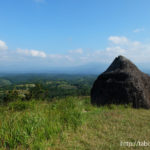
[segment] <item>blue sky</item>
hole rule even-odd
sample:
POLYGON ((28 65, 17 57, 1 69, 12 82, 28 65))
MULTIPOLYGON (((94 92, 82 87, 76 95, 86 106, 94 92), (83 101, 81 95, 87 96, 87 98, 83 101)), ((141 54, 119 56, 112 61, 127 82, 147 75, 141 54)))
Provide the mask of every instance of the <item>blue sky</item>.
POLYGON ((23 68, 27 70, 34 68, 61 67, 74 66, 78 66, 93 63, 109 63, 118 55, 123 55, 129 58, 137 64, 144 64, 144 67, 148 67, 150 63, 150 2, 149 0, 1 0, 0 3, 0 67, 5 70, 10 70, 23 68))

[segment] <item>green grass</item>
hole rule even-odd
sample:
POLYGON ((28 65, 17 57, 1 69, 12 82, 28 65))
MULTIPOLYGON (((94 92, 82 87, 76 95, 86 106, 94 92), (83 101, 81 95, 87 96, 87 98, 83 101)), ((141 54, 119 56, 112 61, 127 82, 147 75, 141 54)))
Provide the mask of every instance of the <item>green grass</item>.
POLYGON ((88 97, 69 97, 65 99, 53 100, 53 102, 39 101, 31 100, 33 101, 18 101, 9 103, 7 106, 0 106, 0 149, 32 149, 39 150, 43 149, 56 150, 114 150, 120 149, 122 150, 131 149, 149 149, 149 147, 120 147, 120 141, 130 142, 139 141, 150 141, 150 111, 142 109, 134 109, 129 106, 119 105, 113 105, 101 107, 92 106, 88 97))

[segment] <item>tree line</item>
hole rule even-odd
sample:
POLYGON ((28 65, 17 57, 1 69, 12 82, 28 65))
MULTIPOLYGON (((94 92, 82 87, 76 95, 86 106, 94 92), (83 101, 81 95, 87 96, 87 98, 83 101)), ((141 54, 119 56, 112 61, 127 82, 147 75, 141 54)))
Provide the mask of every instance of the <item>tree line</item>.
POLYGON ((1 97, 1 102, 5 103, 17 100, 19 99, 24 100, 33 100, 31 99, 40 100, 46 100, 50 101, 54 98, 60 98, 70 96, 89 96, 90 94, 90 87, 86 85, 82 84, 79 84, 73 85, 77 88, 67 88, 67 89, 59 87, 57 84, 51 85, 44 84, 42 83, 36 83, 34 87, 30 87, 25 94, 21 94, 20 91, 15 88, 16 89, 6 90, 4 93, 1 97))

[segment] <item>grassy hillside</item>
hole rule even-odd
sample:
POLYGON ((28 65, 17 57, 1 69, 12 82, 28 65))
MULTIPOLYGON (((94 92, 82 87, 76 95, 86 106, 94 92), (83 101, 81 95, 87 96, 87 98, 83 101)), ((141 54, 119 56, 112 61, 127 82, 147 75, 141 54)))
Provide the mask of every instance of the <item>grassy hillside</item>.
POLYGON ((132 147, 120 146, 121 141, 125 142, 144 141, 150 142, 150 110, 138 109, 134 109, 128 106, 119 105, 119 106, 112 105, 99 108, 91 105, 89 97, 69 97, 65 99, 53 100, 53 102, 39 101, 31 100, 33 101, 18 101, 9 103, 7 106, 0 106, 0 149, 35 149, 39 150, 43 149, 56 150, 97 150, 138 149, 149 149, 149 147, 132 147))

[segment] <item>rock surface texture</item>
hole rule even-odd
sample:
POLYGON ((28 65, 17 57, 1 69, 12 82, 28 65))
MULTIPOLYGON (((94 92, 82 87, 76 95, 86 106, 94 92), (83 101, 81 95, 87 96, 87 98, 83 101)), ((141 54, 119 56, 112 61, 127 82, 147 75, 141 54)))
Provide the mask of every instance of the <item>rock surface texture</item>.
POLYGON ((150 107, 150 76, 140 71, 131 61, 126 58, 122 56, 118 56, 104 73, 101 74, 95 81, 91 90, 91 103, 100 106, 100 105, 113 104, 127 104, 131 103, 134 108, 145 108, 149 109, 150 107))

